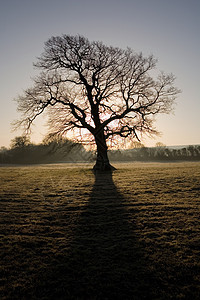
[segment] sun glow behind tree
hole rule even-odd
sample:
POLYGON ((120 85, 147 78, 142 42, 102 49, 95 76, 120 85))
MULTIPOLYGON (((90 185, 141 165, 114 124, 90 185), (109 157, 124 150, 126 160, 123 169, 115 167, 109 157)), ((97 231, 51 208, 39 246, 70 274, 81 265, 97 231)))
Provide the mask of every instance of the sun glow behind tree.
POLYGON ((153 126, 155 114, 164 113, 170 113, 175 99, 179 91, 174 85, 174 75, 161 72, 155 78, 156 59, 152 56, 144 57, 141 53, 137 54, 129 48, 125 50, 107 46, 100 42, 92 42, 81 36, 74 36, 64 35, 60 37, 53 37, 45 43, 45 49, 35 66, 43 71, 35 80, 34 87, 26 90, 24 95, 18 98, 18 109, 22 114, 22 119, 17 123, 25 126, 25 130, 29 130, 31 125, 37 117, 46 111, 49 117, 49 127, 51 135, 60 135, 64 136, 72 133, 76 140, 97 145, 97 158, 95 169, 107 170, 111 168, 107 154, 108 146, 118 145, 126 140, 139 139, 140 134, 156 135, 157 131, 153 126))

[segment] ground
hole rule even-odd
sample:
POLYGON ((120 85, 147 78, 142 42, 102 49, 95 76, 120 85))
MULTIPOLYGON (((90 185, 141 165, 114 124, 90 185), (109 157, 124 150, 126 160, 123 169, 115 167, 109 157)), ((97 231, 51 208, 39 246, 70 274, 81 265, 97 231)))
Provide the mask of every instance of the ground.
POLYGON ((195 299, 200 299, 200 163, 189 163, 148 163, 112 164, 118 169, 111 174, 93 173, 91 164, 68 165, 64 164, 52 165, 0 167, 0 299, 57 299, 195 299))

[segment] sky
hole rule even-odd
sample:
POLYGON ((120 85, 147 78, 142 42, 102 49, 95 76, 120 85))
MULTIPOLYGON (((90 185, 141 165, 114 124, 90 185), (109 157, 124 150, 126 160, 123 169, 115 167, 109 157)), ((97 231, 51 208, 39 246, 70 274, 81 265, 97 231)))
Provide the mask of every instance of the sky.
MULTIPOLYGON (((168 73, 173 73, 176 77, 175 85, 183 92, 178 96, 173 114, 157 116, 155 127, 163 134, 155 139, 146 139, 141 141, 147 146, 153 146, 159 141, 169 146, 174 145, 191 145, 200 144, 200 92, 199 88, 200 82, 200 36, 199 32, 200 26, 200 0, 194 0, 83 0, 33 0, 0 0, 0 146, 9 147, 11 139, 22 134, 20 130, 12 132, 11 123, 19 117, 16 103, 13 99, 22 94, 25 89, 32 86, 32 78, 39 73, 32 65, 44 50, 44 44, 50 37, 65 34, 75 35, 80 34, 92 41, 101 41, 107 45, 117 46, 124 49, 128 47, 147 56, 153 54, 158 60, 157 68, 168 73)), ((32 142, 40 143, 47 132, 44 117, 40 117, 33 129, 32 142)))

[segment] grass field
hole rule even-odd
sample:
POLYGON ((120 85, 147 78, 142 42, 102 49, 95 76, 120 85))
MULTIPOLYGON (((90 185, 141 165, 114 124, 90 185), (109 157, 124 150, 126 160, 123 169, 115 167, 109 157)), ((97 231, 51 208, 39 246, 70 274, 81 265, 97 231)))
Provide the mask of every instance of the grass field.
POLYGON ((110 174, 92 174, 91 165, 52 165, 5 167, 0 167, 0 299, 53 299, 172 299, 200 299, 200 163, 133 163, 129 164, 113 164, 119 169, 110 174))

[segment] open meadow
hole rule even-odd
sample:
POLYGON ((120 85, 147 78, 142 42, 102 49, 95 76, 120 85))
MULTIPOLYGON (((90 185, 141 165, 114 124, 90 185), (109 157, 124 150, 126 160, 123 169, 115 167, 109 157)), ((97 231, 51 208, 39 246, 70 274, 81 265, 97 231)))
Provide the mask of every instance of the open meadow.
POLYGON ((200 299, 200 162, 181 162, 179 163, 118 163, 113 165, 118 169, 111 174, 93 174, 91 164, 65 164, 0 167, 0 300, 29 299, 51 300, 65 299, 200 299))

